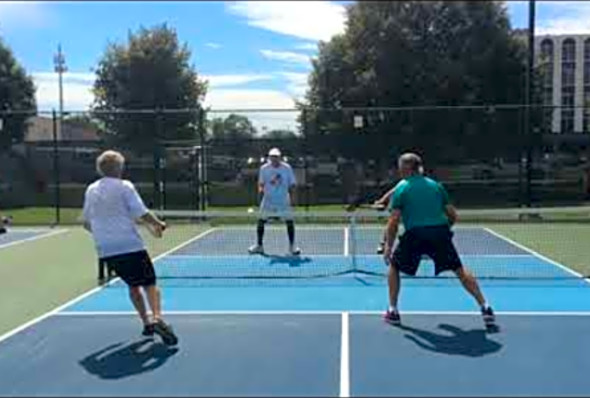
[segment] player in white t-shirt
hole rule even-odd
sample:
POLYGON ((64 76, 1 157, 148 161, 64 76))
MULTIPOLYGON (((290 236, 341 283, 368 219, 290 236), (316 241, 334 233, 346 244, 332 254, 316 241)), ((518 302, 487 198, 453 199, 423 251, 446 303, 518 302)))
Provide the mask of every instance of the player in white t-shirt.
POLYGON ((268 153, 269 161, 261 167, 259 172, 258 187, 259 192, 263 195, 260 205, 260 216, 257 225, 257 243, 248 249, 251 254, 264 254, 263 241, 265 225, 269 218, 280 218, 285 220, 289 242, 289 253, 292 255, 300 255, 300 249, 295 246, 295 230, 294 221, 291 212, 291 207, 296 185, 296 180, 291 166, 285 162, 281 161, 281 151, 277 148, 272 148, 268 153))
POLYGON ((167 345, 175 345, 178 340, 171 327, 164 322, 161 315, 161 302, 160 291, 156 284, 155 270, 142 238, 137 228, 137 220, 148 224, 154 236, 161 237, 166 225, 147 209, 132 182, 122 179, 125 159, 120 153, 113 151, 106 151, 99 156, 96 163, 98 173, 103 177, 88 186, 85 195, 83 212, 84 226, 92 235, 99 259, 111 269, 128 285, 130 298, 144 325, 143 334, 147 336, 157 333, 167 345), (148 316, 144 299, 144 292, 152 312, 152 319, 148 316))

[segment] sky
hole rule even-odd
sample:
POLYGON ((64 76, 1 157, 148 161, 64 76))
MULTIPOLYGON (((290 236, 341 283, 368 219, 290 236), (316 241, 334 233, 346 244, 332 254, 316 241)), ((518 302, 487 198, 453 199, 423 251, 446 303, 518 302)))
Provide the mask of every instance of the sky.
MULTIPOLYGON (((210 82, 205 104, 213 109, 292 109, 295 101, 305 93, 312 58, 317 52, 317 43, 344 31, 346 1, 194 1, 103 2, 99 1, 38 2, 34 1, 0 1, 0 37, 12 50, 17 59, 33 77, 37 88, 37 101, 39 110, 50 110, 58 105, 58 86, 53 60, 58 44, 62 45, 68 70, 64 75, 64 108, 71 111, 87 109, 93 98, 90 91, 94 78, 93 70, 109 42, 125 42, 129 31, 164 23, 176 29, 181 41, 187 43, 192 53, 192 62, 200 77, 210 82)), ((536 29, 538 34, 590 33, 590 2, 552 1, 537 1, 536 29)), ((247 114, 266 128, 291 128, 296 112, 275 112, 260 114, 247 114)), ((528 2, 524 1, 505 2, 513 27, 525 28, 528 24, 528 2)))

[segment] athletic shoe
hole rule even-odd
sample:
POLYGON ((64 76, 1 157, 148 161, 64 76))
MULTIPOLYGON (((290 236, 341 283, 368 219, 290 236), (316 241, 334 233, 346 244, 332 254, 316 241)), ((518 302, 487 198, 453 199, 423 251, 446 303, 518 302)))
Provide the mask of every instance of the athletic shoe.
POLYGON ((487 305, 487 307, 481 309, 482 316, 485 324, 487 327, 496 325, 495 324, 495 316, 493 311, 491 307, 487 305))
POLYGON ((251 246, 248 250, 249 253, 252 254, 263 254, 264 252, 263 246, 261 245, 256 244, 256 245, 251 246))
POLYGON ((171 327, 162 320, 159 319, 153 323, 154 332, 160 336, 166 345, 176 345, 178 342, 178 338, 174 333, 171 327))
POLYGON ((142 332, 143 337, 144 336, 153 336, 154 334, 154 324, 147 324, 146 326, 145 324, 142 332))
POLYGON ((383 318, 385 322, 391 324, 389 325, 397 326, 401 325, 401 319, 400 315, 398 311, 393 311, 387 310, 383 317, 383 318))
POLYGON ((379 253, 380 255, 384 253, 384 243, 380 243, 376 251, 378 255, 379 253))
POLYGON ((294 256, 300 255, 301 251, 299 248, 292 245, 291 245, 289 249, 289 253, 294 256))

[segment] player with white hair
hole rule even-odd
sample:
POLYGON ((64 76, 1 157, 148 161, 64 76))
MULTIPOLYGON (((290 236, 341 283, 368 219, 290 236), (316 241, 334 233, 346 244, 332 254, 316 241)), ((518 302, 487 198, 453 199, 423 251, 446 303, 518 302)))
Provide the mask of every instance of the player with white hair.
POLYGON ((292 205, 294 201, 296 182, 295 176, 290 165, 282 160, 282 156, 281 151, 277 148, 272 148, 268 154, 268 161, 260 168, 258 182, 258 191, 262 196, 260 204, 260 215, 257 224, 257 243, 249 248, 249 253, 254 254, 264 254, 263 241, 264 237, 265 225, 271 217, 285 220, 289 243, 289 254, 294 255, 300 255, 300 249, 295 246, 295 228, 292 213, 292 205))
POLYGON ((161 313, 161 298, 160 291, 156 284, 156 277, 154 267, 137 228, 136 221, 144 221, 156 237, 161 237, 166 225, 148 210, 134 186, 130 181, 122 179, 125 159, 119 152, 110 150, 103 152, 97 159, 96 164, 97 172, 103 177, 88 186, 85 195, 83 211, 84 226, 92 235, 100 261, 106 264, 111 269, 128 285, 130 298, 144 325, 143 334, 147 336, 158 334, 167 345, 176 345, 178 340, 171 327, 164 322, 161 313), (148 315, 144 299, 144 292, 152 312, 152 320, 148 315))

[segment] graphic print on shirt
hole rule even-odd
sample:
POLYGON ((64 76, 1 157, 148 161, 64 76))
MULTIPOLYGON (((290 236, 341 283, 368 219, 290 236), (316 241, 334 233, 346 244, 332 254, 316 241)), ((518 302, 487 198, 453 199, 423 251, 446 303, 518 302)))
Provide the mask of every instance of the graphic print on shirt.
POLYGON ((270 184, 274 187, 279 187, 282 183, 282 177, 281 173, 277 172, 271 177, 270 182, 270 184))

